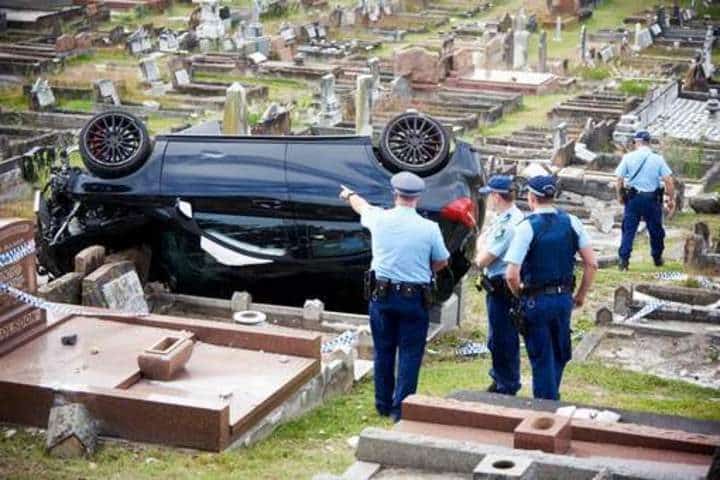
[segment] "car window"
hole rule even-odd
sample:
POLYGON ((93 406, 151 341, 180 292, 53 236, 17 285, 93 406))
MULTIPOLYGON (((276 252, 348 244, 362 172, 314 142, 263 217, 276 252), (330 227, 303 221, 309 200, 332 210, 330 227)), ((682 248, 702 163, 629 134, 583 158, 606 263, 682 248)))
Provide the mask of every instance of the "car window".
POLYGON ((358 228, 360 225, 355 222, 330 222, 314 221, 312 225, 308 228, 308 233, 312 256, 316 258, 321 257, 330 257, 351 256, 360 255, 365 253, 369 255, 371 246, 369 233, 366 229, 358 228))

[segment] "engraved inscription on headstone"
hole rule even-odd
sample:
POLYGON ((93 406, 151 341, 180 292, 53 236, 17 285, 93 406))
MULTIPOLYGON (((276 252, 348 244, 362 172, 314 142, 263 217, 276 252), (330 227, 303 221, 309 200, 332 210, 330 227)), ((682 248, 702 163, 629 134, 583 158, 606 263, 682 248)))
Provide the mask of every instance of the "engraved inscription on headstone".
MULTIPOLYGON (((35 293, 37 286, 35 271, 35 255, 33 254, 0 269, 0 282, 29 293, 35 293)), ((8 253, 14 251, 33 239, 34 234, 32 223, 26 220, 12 219, 1 219, 0 224, 0 253, 8 253)), ((0 294, 0 315, 18 306, 16 301, 8 295, 0 294)))

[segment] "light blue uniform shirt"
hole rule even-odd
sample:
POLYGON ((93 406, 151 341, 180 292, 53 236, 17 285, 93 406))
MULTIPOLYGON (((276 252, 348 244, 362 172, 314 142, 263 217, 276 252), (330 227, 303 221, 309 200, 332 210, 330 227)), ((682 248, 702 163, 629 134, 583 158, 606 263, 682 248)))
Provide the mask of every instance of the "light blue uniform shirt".
MULTIPOLYGON (((504 258, 505 262, 517 265, 522 265, 534 236, 534 232, 529 221, 524 221, 517 226, 514 234, 504 258)), ((578 218, 573 215, 568 214, 572 227, 578 236, 578 248, 581 249, 590 245, 590 239, 581 222, 578 218)), ((558 211, 553 207, 541 207, 529 215, 544 213, 549 213, 558 211)))
POLYGON ((370 231, 373 256, 371 266, 377 278, 384 278, 397 282, 428 283, 432 280, 431 262, 446 260, 450 255, 446 247, 438 224, 419 215, 414 208, 399 206, 386 210, 378 207, 371 206, 364 209, 361 218, 361 224, 370 231))
POLYGON ((504 260, 503 257, 509 246, 513 236, 515 228, 524 218, 524 215, 514 204, 511 208, 495 217, 489 229, 485 238, 485 247, 488 252, 497 258, 485 268, 485 275, 489 278, 505 274, 507 264, 504 260))
POLYGON ((642 147, 634 151, 625 154, 615 171, 615 176, 625 178, 626 186, 633 187, 637 190, 643 192, 652 192, 658 189, 661 185, 661 179, 673 173, 662 156, 654 152, 648 147, 642 147), (638 170, 643 161, 647 156, 647 159, 639 172, 631 182, 630 179, 638 170))

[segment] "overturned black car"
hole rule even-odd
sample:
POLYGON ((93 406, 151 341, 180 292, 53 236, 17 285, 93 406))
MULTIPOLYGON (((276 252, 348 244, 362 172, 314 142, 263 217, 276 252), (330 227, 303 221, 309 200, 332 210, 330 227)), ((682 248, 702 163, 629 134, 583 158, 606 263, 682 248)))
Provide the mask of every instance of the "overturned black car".
POLYGON ((96 115, 80 132, 79 147, 87 171, 66 164, 54 168, 52 177, 37 203, 40 265, 55 277, 72 270, 73 255, 89 245, 102 244, 111 251, 146 245, 152 250, 151 279, 164 282, 175 292, 228 298, 233 291, 248 290, 257 301, 300 305, 305 298, 320 298, 332 309, 362 310, 361 279, 370 262, 370 239, 354 212, 337 197, 341 183, 359 192, 373 204, 389 207, 394 203, 388 180, 396 171, 409 170, 425 177, 428 188, 421 201, 420 212, 439 223, 452 257, 450 265, 438 279, 440 297, 447 297, 468 268, 475 238, 484 216, 484 203, 476 194, 484 179, 482 168, 470 145, 453 139, 435 119, 415 112, 404 113, 388 123, 376 148, 369 137, 321 136, 243 137, 185 133, 158 136, 152 141, 141 121, 126 112, 113 111, 96 115))

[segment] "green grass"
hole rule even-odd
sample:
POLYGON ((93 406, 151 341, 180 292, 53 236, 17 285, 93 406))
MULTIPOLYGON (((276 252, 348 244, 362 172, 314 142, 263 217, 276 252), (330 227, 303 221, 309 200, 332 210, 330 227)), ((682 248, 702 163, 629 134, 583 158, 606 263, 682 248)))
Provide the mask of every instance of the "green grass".
POLYGON ((11 87, 4 87, 0 88, 0 105, 3 109, 14 110, 25 110, 29 107, 27 99, 25 97, 21 86, 13 86, 11 87))
POLYGON ((619 91, 628 95, 642 97, 644 97, 649 89, 652 87, 652 83, 647 81, 639 80, 622 80, 618 88, 619 91))
POLYGON ((566 92, 534 96, 524 96, 522 105, 517 111, 504 115, 499 122, 492 125, 479 128, 478 134, 485 136, 502 136, 507 135, 526 126, 539 126, 548 124, 547 115, 555 105, 565 100, 572 98, 574 94, 566 91, 566 92))
POLYGON ((70 99, 66 100, 59 100, 57 106, 58 109, 73 111, 88 112, 92 112, 93 109, 94 101, 89 99, 70 99))
POLYGON ((576 70, 576 74, 580 76, 584 80, 599 81, 604 80, 611 77, 611 73, 609 67, 599 66, 593 67, 581 67, 576 70))

